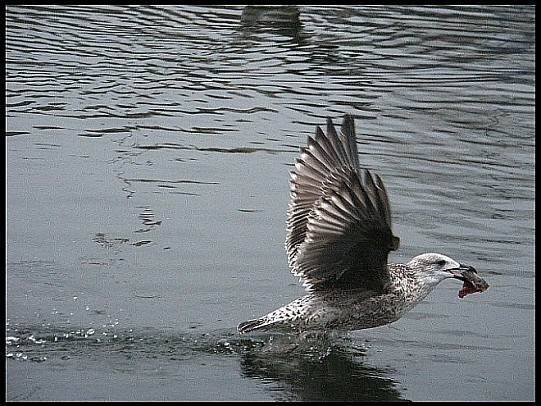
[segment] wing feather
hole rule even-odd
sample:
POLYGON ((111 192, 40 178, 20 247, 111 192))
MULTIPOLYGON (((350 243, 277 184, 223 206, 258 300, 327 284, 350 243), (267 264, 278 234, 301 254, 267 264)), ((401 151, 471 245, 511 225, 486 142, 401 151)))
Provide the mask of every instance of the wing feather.
POLYGON ((359 164, 353 117, 346 115, 338 134, 331 120, 327 119, 327 135, 318 126, 314 138, 308 137, 307 146, 302 148, 291 176, 291 199, 288 209, 286 247, 289 263, 294 274, 299 276, 305 285, 313 291, 331 286, 345 288, 362 288, 379 291, 384 289, 389 279, 387 264, 388 253, 398 248, 399 239, 392 234, 390 206, 384 184, 379 176, 366 169, 360 169, 359 164))

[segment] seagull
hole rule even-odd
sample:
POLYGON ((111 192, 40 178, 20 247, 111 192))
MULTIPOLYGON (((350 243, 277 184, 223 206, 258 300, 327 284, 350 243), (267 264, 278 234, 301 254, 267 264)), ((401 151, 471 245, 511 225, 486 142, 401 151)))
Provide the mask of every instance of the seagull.
POLYGON ((490 286, 477 273, 475 268, 438 253, 425 253, 415 257, 405 264, 388 263, 388 252, 398 249, 400 240, 392 232, 389 200, 382 179, 371 170, 360 168, 353 117, 346 114, 338 134, 331 119, 327 117, 327 134, 317 125, 315 137, 308 137, 307 146, 301 148, 290 181, 291 198, 287 212, 286 251, 291 272, 298 277, 307 290, 307 294, 261 317, 240 323, 236 329, 241 334, 256 330, 292 333, 304 333, 314 331, 350 331, 378 327, 396 321, 420 302, 444 279, 455 278, 464 282, 458 294, 461 299, 471 293, 484 291, 490 286))

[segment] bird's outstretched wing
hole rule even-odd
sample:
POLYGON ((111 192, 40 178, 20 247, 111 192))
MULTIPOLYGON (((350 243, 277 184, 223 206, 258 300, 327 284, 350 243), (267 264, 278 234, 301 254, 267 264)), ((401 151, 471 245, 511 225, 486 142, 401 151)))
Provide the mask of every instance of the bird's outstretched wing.
POLYGON ((327 118, 327 135, 317 126, 315 138, 308 137, 308 146, 302 148, 290 180, 291 200, 288 208, 286 246, 289 264, 293 271, 310 290, 324 289, 332 286, 345 289, 362 288, 377 291, 383 290, 388 281, 387 259, 389 251, 398 249, 399 239, 392 234, 390 209, 386 191, 380 177, 366 169, 360 169, 358 157, 353 117, 346 115, 338 134, 331 120, 327 118))

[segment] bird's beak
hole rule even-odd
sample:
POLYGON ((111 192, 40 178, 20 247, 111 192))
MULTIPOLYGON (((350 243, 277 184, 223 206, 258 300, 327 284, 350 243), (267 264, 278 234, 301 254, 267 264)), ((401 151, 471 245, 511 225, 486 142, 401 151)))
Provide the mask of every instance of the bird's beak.
POLYGON ((477 270, 474 267, 467 265, 460 264, 460 266, 461 267, 448 270, 448 272, 452 274, 454 278, 464 281, 467 281, 469 277, 470 279, 472 275, 477 274, 477 270))
POLYGON ((459 268, 448 270, 453 276, 455 278, 460 280, 464 282, 462 289, 459 292, 459 297, 462 298, 469 294, 477 292, 482 292, 488 289, 489 285, 485 280, 478 276, 475 268, 471 266, 460 264, 459 268))

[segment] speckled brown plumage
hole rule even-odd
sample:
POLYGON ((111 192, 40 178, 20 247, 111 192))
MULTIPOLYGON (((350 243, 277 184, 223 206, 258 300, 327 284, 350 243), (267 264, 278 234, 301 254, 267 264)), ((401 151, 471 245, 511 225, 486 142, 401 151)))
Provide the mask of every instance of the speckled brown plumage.
POLYGON ((485 290, 489 285, 476 274, 474 267, 462 265, 445 255, 430 253, 419 255, 406 264, 387 264, 388 253, 398 248, 399 238, 392 234, 390 208, 386 190, 380 177, 369 170, 360 168, 359 163, 353 117, 345 115, 339 134, 331 120, 327 119, 327 135, 317 126, 315 138, 308 138, 307 146, 302 148, 291 176, 291 199, 288 209, 286 248, 290 267, 310 293, 262 317, 240 323, 237 330, 241 333, 257 330, 268 330, 301 332, 319 330, 355 330, 376 327, 395 321, 422 300, 438 283, 447 278, 456 278, 464 281, 462 295, 485 290))

